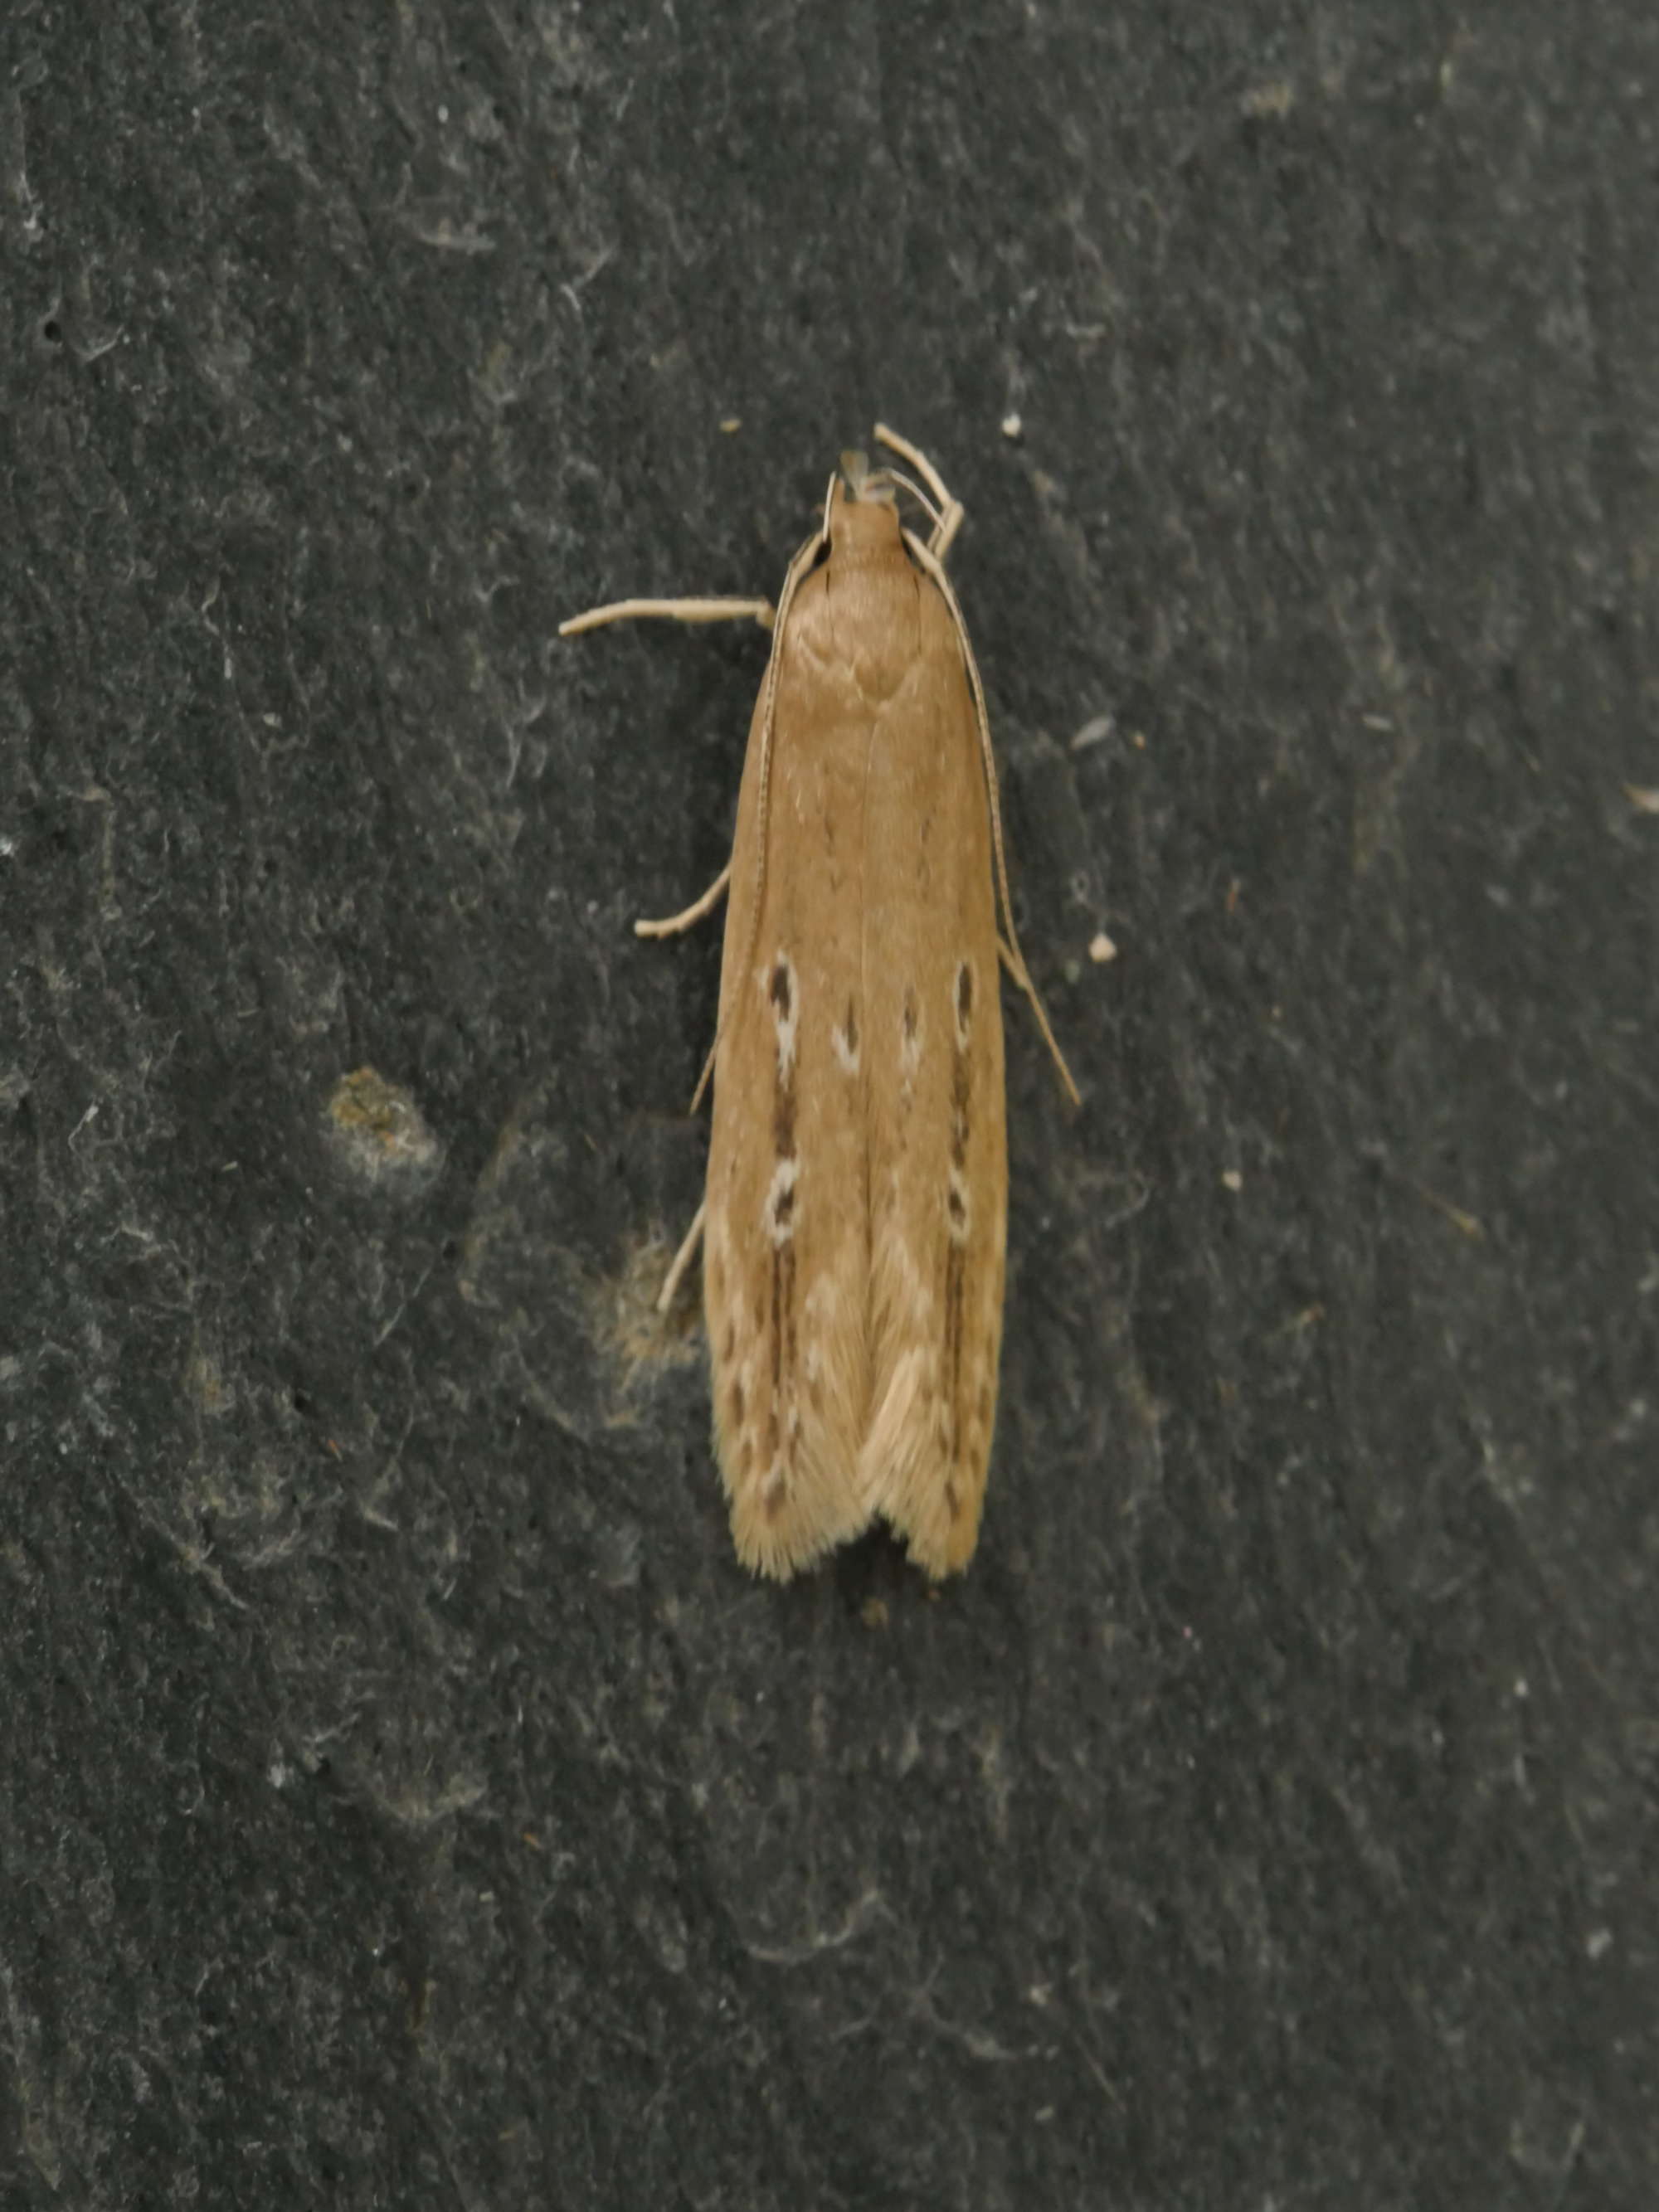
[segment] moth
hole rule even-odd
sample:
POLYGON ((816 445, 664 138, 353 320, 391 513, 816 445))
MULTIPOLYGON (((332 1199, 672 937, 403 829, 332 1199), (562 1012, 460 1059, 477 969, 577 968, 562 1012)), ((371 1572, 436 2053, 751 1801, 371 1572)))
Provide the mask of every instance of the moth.
POLYGON ((628 617, 754 618, 772 633, 771 653, 750 727, 730 860, 708 891, 681 915, 635 927, 653 938, 687 929, 728 893, 716 1036, 692 1107, 714 1074, 714 1101, 706 1197, 664 1286, 665 1310, 702 1241, 716 1449, 738 1558, 760 1574, 785 1580, 884 1517, 931 1578, 961 1571, 975 1548, 993 1442, 1003 1309, 1008 1180, 1000 964, 1028 997, 1072 1101, 1079 1096, 1018 947, 983 687, 944 560, 964 514, 925 456, 879 424, 875 436, 922 481, 844 453, 817 527, 788 565, 779 599, 625 599, 563 623, 563 636, 628 617), (921 538, 901 520, 899 493, 915 497, 931 526, 921 538))

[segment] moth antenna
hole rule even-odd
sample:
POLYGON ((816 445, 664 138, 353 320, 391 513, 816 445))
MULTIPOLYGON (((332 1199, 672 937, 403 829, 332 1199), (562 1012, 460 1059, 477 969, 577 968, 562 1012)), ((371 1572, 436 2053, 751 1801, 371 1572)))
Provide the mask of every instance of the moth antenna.
POLYGON ((948 507, 955 503, 937 470, 918 447, 887 426, 878 422, 874 427, 874 438, 908 463, 926 480, 940 507, 948 507))
POLYGON ((997 885, 1007 932, 1006 947, 1000 946, 1014 980, 1030 1003, 1063 1085, 1073 1105, 1081 1107, 1081 1096, 1050 1026, 1019 948, 1008 883, 997 775, 982 684, 959 605, 938 556, 907 529, 901 532, 904 542, 940 592, 954 622, 970 683, 989 802, 997 885))
POLYGON ((1073 1104, 1080 1105, 1081 1102, 1066 1062, 1051 1029, 1032 981, 1019 956, 999 933, 997 941, 1000 963, 1030 1004, 1059 1073, 1073 1104))
POLYGON ((883 472, 890 482, 902 487, 909 493, 927 516, 933 526, 933 536, 937 538, 945 526, 945 517, 931 496, 911 477, 900 470, 890 467, 883 472))
POLYGON ((714 1071, 718 1045, 723 1025, 722 1021, 717 1020, 716 1038, 709 1050, 688 1109, 690 1113, 695 1115, 700 1105, 714 1071))
MULTIPOLYGON (((874 425, 874 437, 903 459, 921 475, 938 501, 939 515, 931 538, 931 549, 938 559, 943 561, 964 518, 964 510, 951 494, 935 467, 915 446, 883 424, 874 425)), ((958 629, 965 629, 958 610, 957 616, 958 629)))

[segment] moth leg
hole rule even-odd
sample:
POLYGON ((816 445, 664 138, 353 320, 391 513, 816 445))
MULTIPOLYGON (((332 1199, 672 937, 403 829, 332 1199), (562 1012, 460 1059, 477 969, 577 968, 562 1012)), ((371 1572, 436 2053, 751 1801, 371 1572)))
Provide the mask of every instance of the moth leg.
POLYGON ((775 612, 769 600, 761 599, 685 598, 676 599, 630 599, 588 610, 560 623, 558 635, 575 635, 613 622, 637 618, 659 617, 692 623, 753 618, 763 629, 772 630, 775 612))
POLYGON ((635 933, 641 938, 660 939, 683 933, 707 915, 726 892, 731 872, 731 863, 729 860, 715 879, 701 896, 680 913, 661 920, 636 920, 634 925, 635 933))
POLYGON ((695 1256, 702 1235, 707 1201, 700 1205, 691 1226, 672 1262, 657 1303, 657 1312, 665 1316, 670 1310, 684 1277, 695 1256))
POLYGON ((964 510, 947 489, 935 467, 916 447, 882 423, 874 425, 874 437, 909 463, 923 478, 939 504, 928 548, 938 561, 943 562, 964 519, 964 510))
MULTIPOLYGON (((708 913, 727 890, 732 863, 729 860, 718 877, 700 898, 680 914, 660 921, 637 920, 634 926, 636 935, 650 939, 662 939, 690 927, 708 913)), ((671 1273, 670 1286, 664 1292, 665 1302, 671 1297, 684 1264, 688 1263, 702 1224, 702 1209, 671 1273)), ((711 1048, 690 1105, 689 1112, 696 1114, 714 1071, 719 1040, 718 1033, 715 1046, 711 1048)))
POLYGON ((1073 1105, 1081 1106, 1080 1094, 1053 1032, 1035 985, 1021 957, 999 933, 997 942, 1001 962, 1014 982, 1029 1001, 1054 1062, 1060 1081, 1073 1105))

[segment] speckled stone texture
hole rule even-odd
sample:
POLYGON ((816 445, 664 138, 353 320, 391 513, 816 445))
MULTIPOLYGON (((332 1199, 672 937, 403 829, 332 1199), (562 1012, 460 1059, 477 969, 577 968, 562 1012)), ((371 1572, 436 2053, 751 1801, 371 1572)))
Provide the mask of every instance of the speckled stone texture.
POLYGON ((1659 17, 1645 0, 997 0, 844 9, 571 0, 10 0, 0 26, 0 2202, 9 2212, 164 2207, 1639 2212, 1659 2199, 1659 17), (988 680, 1026 948, 1087 1097, 1071 1115, 1030 1024, 1009 1003, 1012 1215, 1004 1403, 980 1553, 964 1582, 930 1592, 884 1537, 783 1591, 736 1566, 709 1449, 699 1336, 653 1324, 665 1249, 690 1218, 706 1140, 684 1113, 711 1036, 717 930, 664 948, 631 937, 715 872, 766 641, 755 629, 617 631, 561 645, 559 616, 623 591, 773 592, 842 447, 882 416, 923 443, 965 501, 952 557, 988 680))

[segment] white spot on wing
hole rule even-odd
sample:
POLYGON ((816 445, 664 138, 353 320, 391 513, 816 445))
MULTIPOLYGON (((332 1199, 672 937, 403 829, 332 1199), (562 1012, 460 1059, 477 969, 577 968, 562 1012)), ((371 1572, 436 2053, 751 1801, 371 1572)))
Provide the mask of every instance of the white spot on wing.
POLYGON ((932 1281, 920 1271, 908 1246, 896 1235, 884 1243, 881 1258, 881 1293, 894 1310, 912 1317, 916 1323, 925 1326, 928 1323, 935 1301, 932 1281))
POLYGON ((792 1156, 778 1159, 763 1206, 763 1224, 774 1246, 780 1248, 793 1237, 793 1211, 798 1161, 792 1156))
POLYGON ((799 1014, 799 996, 795 969, 787 952, 781 949, 759 980, 771 1010, 777 1034, 778 1069, 780 1083, 787 1085, 792 1078, 796 1057, 799 1014))

